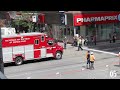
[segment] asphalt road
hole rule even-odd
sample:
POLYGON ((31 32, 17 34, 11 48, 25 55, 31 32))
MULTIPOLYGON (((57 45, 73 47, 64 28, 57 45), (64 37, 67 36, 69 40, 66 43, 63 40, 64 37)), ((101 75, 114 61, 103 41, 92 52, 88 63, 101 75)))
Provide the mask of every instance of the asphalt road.
POLYGON ((86 55, 86 50, 81 51, 77 51, 77 48, 75 47, 69 46, 64 52, 63 59, 59 60, 53 60, 41 61, 41 60, 33 62, 29 62, 19 66, 9 65, 5 66, 5 74, 8 79, 119 79, 120 77, 120 72, 119 61, 118 57, 117 57, 113 54, 105 53, 97 51, 93 51, 96 58, 95 64, 95 68, 94 70, 90 70, 85 68, 86 64, 85 53, 86 55))

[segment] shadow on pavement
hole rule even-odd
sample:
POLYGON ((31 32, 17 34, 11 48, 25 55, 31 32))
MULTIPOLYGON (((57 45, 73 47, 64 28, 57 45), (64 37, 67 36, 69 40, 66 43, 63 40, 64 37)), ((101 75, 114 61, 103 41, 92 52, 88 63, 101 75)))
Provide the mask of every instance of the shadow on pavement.
MULTIPOLYGON (((32 60, 24 61, 22 65, 27 64, 34 63, 47 61, 54 60, 53 58, 44 58, 42 59, 32 60)), ((16 66, 15 63, 6 63, 5 62, 4 67, 16 66)))
POLYGON ((86 66, 81 66, 84 68, 86 68, 86 66))
POLYGON ((115 65, 113 66, 120 67, 120 65, 115 65))

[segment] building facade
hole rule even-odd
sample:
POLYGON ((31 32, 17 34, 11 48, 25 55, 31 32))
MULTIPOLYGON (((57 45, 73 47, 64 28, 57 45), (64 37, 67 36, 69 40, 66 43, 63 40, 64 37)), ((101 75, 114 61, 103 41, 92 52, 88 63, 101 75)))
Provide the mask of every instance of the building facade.
POLYGON ((48 12, 44 12, 45 16, 45 23, 49 25, 50 25, 52 34, 53 34, 53 37, 58 39, 61 40, 66 36, 67 37, 69 42, 71 42, 73 41, 73 37, 77 34, 78 34, 84 37, 85 38, 86 36, 90 37, 96 35, 97 39, 97 41, 105 41, 109 40, 109 34, 113 35, 115 32, 117 36, 117 39, 120 39, 120 12, 112 11, 70 11, 64 12, 67 16, 67 25, 65 25, 61 24, 60 15, 61 13, 53 11, 54 12, 49 11, 48 12))
MULTIPOLYGON (((120 39, 120 12, 114 11, 69 11, 62 13, 61 13, 58 11, 40 11, 36 14, 40 15, 40 14, 44 15, 44 21, 43 26, 45 27, 45 31, 50 35, 55 38, 59 40, 64 40, 62 39, 66 36, 67 37, 69 42, 71 42, 73 41, 73 37, 77 34, 78 34, 84 37, 88 36, 91 37, 91 36, 96 35, 97 39, 97 41, 104 41, 109 40, 109 34, 111 34, 116 33, 117 37, 117 39, 120 39), (61 14, 63 14, 67 16, 67 18, 65 22, 67 22, 67 24, 64 23, 63 25, 62 21, 63 23, 63 19, 61 19, 61 14)), ((38 23, 37 21, 36 23, 38 23)))
POLYGON ((48 34, 52 34, 53 38, 60 40, 64 40, 62 39, 66 36, 67 37, 69 41, 71 41, 74 35, 73 19, 73 14, 71 13, 67 13, 63 12, 65 13, 61 13, 58 11, 41 11, 40 13, 44 14, 45 18, 45 23, 47 26, 46 31, 47 29, 48 34), (63 24, 61 18, 62 14, 63 15, 66 14, 67 18, 66 20, 67 24, 63 24))
POLYGON ((108 11, 110 12, 98 12, 86 13, 74 14, 74 26, 76 29, 76 33, 83 36, 83 37, 88 36, 90 37, 96 35, 97 39, 97 41, 105 41, 109 40, 109 36, 110 34, 112 35, 116 34, 117 35, 117 39, 120 39, 120 12, 108 11))

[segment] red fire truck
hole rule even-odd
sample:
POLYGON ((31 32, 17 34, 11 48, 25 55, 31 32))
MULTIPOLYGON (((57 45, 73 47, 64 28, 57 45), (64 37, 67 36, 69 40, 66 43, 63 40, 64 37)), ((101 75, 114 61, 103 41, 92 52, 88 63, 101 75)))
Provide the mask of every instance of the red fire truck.
POLYGON ((45 34, 43 33, 33 32, 31 33, 25 33, 10 35, 2 35, 2 44, 3 58, 3 62, 6 63, 13 62, 17 65, 21 65, 23 62, 23 61, 36 59, 40 59, 45 58, 52 57, 56 59, 57 59, 57 60, 62 58, 63 51, 63 47, 59 45, 58 46, 58 42, 57 44, 54 39, 49 37, 45 34))

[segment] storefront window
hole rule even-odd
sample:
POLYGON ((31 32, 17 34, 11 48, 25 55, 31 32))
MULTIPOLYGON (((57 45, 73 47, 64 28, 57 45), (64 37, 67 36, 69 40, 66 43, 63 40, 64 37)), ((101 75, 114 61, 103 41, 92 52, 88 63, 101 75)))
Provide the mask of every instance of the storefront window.
POLYGON ((109 34, 113 35, 114 33, 114 32, 117 34, 117 38, 120 38, 120 23, 114 23, 116 24, 112 23, 108 23, 110 24, 102 24, 98 25, 98 34, 99 40, 109 40, 109 34))
POLYGON ((70 28, 67 28, 67 35, 70 35, 70 28))
POLYGON ((80 26, 77 26, 76 29, 76 34, 79 34, 80 36, 80 26))
POLYGON ((66 28, 64 28, 64 35, 67 35, 66 30, 66 28))
MULTIPOLYGON (((109 34, 113 35, 114 33, 115 32, 117 36, 117 39, 120 39, 120 21, 119 23, 115 23, 103 24, 98 24, 97 23, 96 28, 91 25, 86 25, 86 33, 85 31, 86 35, 90 36, 89 37, 95 34, 95 31, 97 31, 96 35, 97 33, 97 39, 98 41, 105 40, 103 41, 108 40, 109 40, 109 34)), ((79 34, 79 30, 77 30, 78 35, 79 34)))
POLYGON ((71 35, 73 38, 74 34, 74 27, 71 27, 71 35))
POLYGON ((105 40, 109 39, 109 34, 112 33, 113 29, 113 24, 100 24, 99 26, 98 24, 98 28, 99 32, 98 30, 99 34, 98 32, 99 40, 105 40))
POLYGON ((117 38, 118 39, 120 39, 120 23, 114 23, 114 32, 116 32, 117 38))
POLYGON ((87 35, 90 39, 91 36, 93 36, 93 34, 95 27, 90 26, 92 25, 87 25, 89 26, 86 26, 86 37, 87 35))

